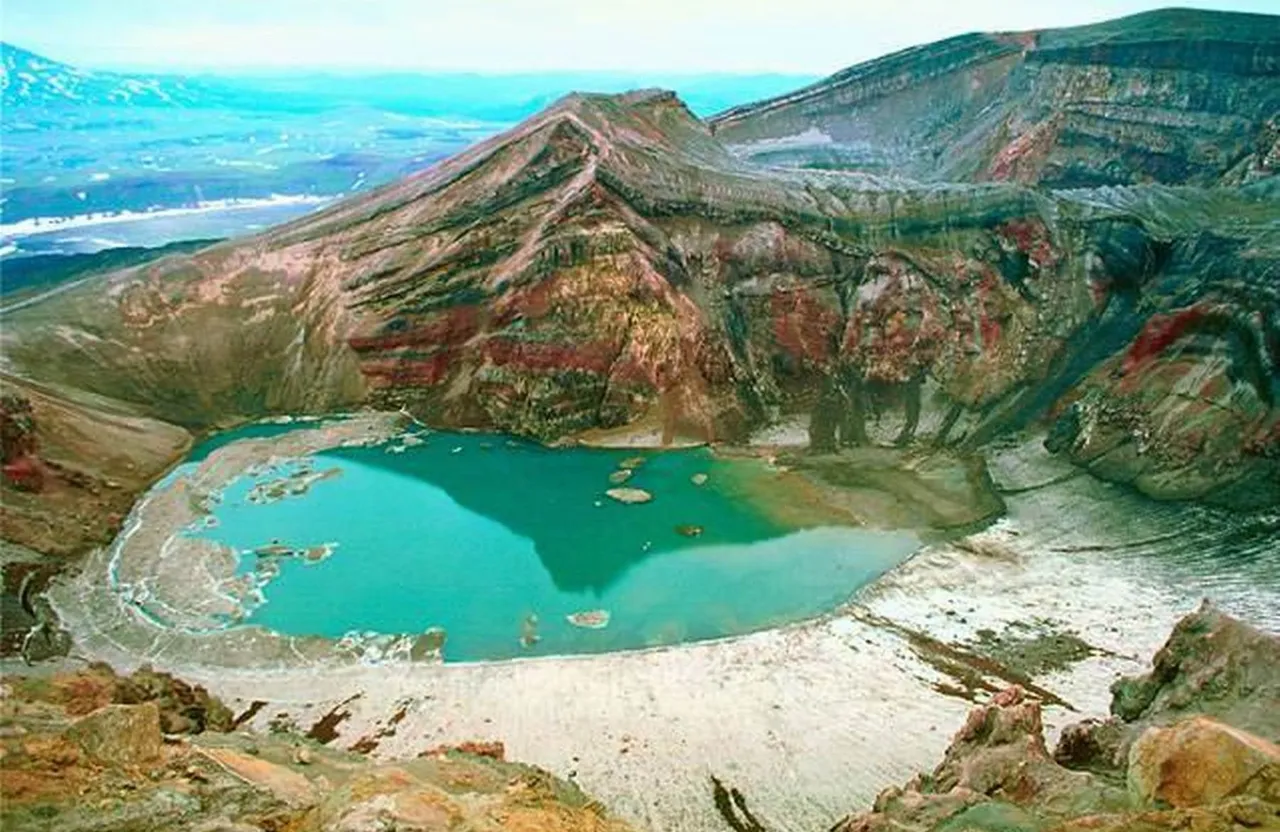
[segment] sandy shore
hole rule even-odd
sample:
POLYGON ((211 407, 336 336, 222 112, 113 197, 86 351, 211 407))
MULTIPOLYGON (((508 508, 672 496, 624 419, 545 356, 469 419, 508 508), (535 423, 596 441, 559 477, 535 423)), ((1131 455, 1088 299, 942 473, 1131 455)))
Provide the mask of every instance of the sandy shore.
MULTIPOLYGON (((389 758, 413 756, 430 747, 469 740, 500 740, 511 757, 571 778, 623 817, 653 832, 724 829, 711 800, 711 775, 741 790, 755 814, 776 832, 825 829, 849 811, 866 807, 878 791, 934 764, 975 697, 1019 679, 1034 685, 1050 703, 1045 716, 1051 730, 1108 708, 1107 686, 1117 674, 1141 672, 1176 620, 1208 593, 1238 612, 1280 615, 1280 581, 1247 591, 1210 575, 1201 582, 1134 556, 1156 532, 1115 513, 1117 496, 1106 487, 1055 468, 1028 443, 993 463, 993 473, 1010 492, 1008 518, 972 538, 931 547, 859 594, 848 608, 821 620, 721 641, 617 654, 447 665, 324 653, 296 639, 279 639, 268 651, 273 669, 252 666, 265 634, 245 629, 237 645, 202 652, 190 635, 157 628, 139 630, 133 611, 107 598, 91 570, 53 595, 82 652, 126 668, 147 661, 205 685, 241 712, 256 705, 255 729, 286 721, 306 731, 322 724, 337 733, 332 742, 389 758), (1032 668, 992 660, 981 644, 991 633, 1070 633, 1084 652, 1032 668)), ((1257 621, 1274 629, 1280 620, 1257 621)))

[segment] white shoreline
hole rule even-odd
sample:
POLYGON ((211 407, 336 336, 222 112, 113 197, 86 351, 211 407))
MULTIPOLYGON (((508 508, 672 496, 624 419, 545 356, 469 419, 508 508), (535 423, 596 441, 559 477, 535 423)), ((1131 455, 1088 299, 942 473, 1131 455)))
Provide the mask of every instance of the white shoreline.
POLYGON ((170 218, 217 212, 224 212, 294 205, 313 205, 318 207, 333 201, 338 196, 286 195, 273 194, 269 197, 254 199, 231 199, 204 201, 190 207, 159 209, 144 211, 101 212, 70 216, 29 218, 10 223, 0 223, 0 238, 6 242, 17 241, 27 237, 54 232, 95 226, 170 218))

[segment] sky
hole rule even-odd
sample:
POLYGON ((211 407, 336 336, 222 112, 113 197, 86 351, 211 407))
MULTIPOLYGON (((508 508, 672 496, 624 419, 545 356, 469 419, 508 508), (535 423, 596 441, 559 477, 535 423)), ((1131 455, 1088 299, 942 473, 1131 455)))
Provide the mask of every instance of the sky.
MULTIPOLYGON (((1135 0, 689 0, 1 0, 0 38, 58 60, 96 69, 246 72, 267 70, 324 69, 341 71, 450 70, 493 72, 580 70, 825 73, 901 48, 975 30, 1010 30, 1083 24, 1172 4, 1135 0)), ((1176 4, 1234 11, 1276 12, 1278 0, 1208 1, 1176 4)))

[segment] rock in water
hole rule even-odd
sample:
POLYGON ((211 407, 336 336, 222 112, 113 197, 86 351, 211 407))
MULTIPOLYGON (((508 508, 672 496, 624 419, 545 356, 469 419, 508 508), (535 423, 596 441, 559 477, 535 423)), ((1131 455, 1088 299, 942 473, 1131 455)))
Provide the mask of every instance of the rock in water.
POLYGON ((610 483, 616 485, 621 485, 631 478, 633 471, 628 468, 624 468, 611 473, 608 478, 610 483))
POLYGON ((574 626, 587 629, 602 629, 608 626, 611 618, 609 611, 601 609, 597 610, 581 611, 567 615, 566 620, 574 626))
POLYGON ((679 534, 686 537, 698 537, 702 535, 704 529, 701 525, 685 524, 675 526, 675 531, 679 534))
POLYGON ((622 487, 609 489, 605 492, 607 496, 617 501, 627 504, 641 504, 650 502, 653 498, 653 494, 643 489, 622 487))
POLYGON ((701 486, 707 483, 709 476, 705 473, 695 473, 691 478, 692 485, 701 486))

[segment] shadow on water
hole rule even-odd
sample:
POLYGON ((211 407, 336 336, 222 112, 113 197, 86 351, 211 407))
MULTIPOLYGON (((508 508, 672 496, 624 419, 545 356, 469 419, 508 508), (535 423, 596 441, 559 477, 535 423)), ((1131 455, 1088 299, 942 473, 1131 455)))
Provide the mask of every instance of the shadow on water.
POLYGON ((317 455, 334 461, 347 460, 424 481, 441 489, 460 506, 491 519, 532 542, 543 565, 560 591, 602 593, 617 583, 634 566, 657 555, 697 546, 750 543, 780 536, 789 531, 711 483, 699 487, 692 481, 695 474, 707 474, 713 481, 722 463, 703 448, 665 452, 582 448, 552 449, 530 442, 485 435, 431 433, 423 444, 392 454, 385 447, 336 449, 317 455), (608 479, 628 460, 644 459, 621 487, 645 489, 654 496, 649 504, 627 505, 606 496, 606 490, 619 486, 608 479))

